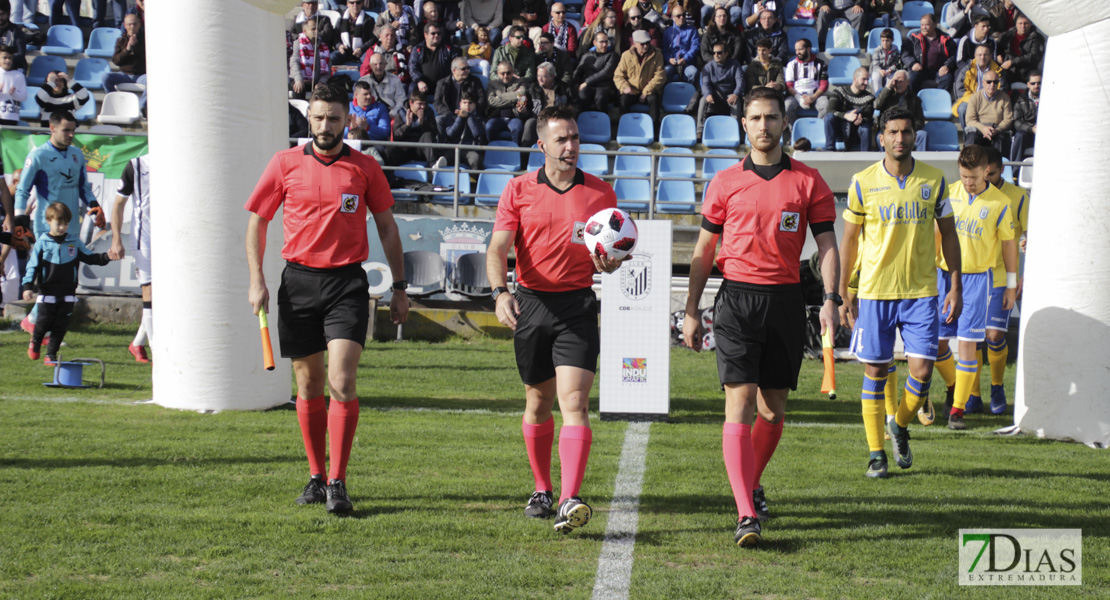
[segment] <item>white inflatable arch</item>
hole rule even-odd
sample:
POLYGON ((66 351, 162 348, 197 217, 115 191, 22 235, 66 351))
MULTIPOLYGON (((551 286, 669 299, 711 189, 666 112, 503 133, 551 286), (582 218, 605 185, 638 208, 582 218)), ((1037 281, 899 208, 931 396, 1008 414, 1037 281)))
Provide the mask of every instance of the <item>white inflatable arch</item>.
POLYGON ((1034 195, 1030 209, 1030 226, 1017 372, 1015 423, 1021 429, 1048 438, 1079 441, 1091 445, 1110 446, 1110 290, 1110 213, 1107 202, 1110 180, 1110 3, 1105 0, 1014 0, 1018 7, 1049 36, 1038 121, 1034 195))

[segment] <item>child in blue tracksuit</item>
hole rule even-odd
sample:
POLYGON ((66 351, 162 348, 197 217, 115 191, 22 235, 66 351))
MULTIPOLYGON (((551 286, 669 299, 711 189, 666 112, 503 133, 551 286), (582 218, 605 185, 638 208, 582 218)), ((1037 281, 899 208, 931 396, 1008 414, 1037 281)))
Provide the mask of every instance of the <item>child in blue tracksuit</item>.
POLYGON ((32 287, 37 283, 39 290, 36 304, 38 314, 28 351, 28 357, 35 361, 39 358, 42 341, 47 332, 51 333, 45 364, 51 364, 56 361, 58 350, 67 331, 72 310, 76 299, 75 295, 78 282, 78 263, 105 265, 110 261, 107 253, 92 254, 76 235, 67 231, 73 215, 68 207, 59 201, 47 206, 44 217, 49 230, 41 234, 32 249, 22 284, 24 300, 29 301, 35 298, 32 287))

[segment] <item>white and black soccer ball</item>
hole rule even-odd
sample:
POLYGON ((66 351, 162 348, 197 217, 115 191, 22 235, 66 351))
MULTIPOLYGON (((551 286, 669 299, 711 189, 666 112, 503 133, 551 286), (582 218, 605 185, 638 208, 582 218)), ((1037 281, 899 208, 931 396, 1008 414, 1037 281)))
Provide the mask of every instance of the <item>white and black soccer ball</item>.
POLYGON ((583 238, 585 244, 592 255, 600 257, 608 257, 614 260, 622 260, 631 254, 635 247, 638 237, 637 228, 630 215, 617 208, 611 208, 600 211, 589 218, 584 229, 583 238))

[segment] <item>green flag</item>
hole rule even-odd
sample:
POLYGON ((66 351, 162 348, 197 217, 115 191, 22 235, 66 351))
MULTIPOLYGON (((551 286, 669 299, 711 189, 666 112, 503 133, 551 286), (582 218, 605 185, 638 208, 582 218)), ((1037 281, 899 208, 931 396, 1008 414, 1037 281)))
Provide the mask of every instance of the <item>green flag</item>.
MULTIPOLYGON (((143 136, 110 136, 94 134, 76 134, 74 140, 74 145, 83 151, 89 170, 102 173, 109 179, 119 179, 129 160, 147 153, 148 138, 143 136)), ((49 134, 29 134, 25 132, 2 129, 0 133, 0 141, 5 174, 10 174, 22 168, 29 153, 35 148, 48 141, 49 134)))

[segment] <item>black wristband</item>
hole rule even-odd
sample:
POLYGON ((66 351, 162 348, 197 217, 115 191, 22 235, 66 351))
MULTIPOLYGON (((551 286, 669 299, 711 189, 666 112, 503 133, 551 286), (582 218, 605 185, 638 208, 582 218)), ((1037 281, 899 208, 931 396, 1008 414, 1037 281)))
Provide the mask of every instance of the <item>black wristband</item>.
POLYGON ((406 280, 399 280, 392 283, 392 289, 396 291, 403 291, 407 290, 408 284, 406 280))

